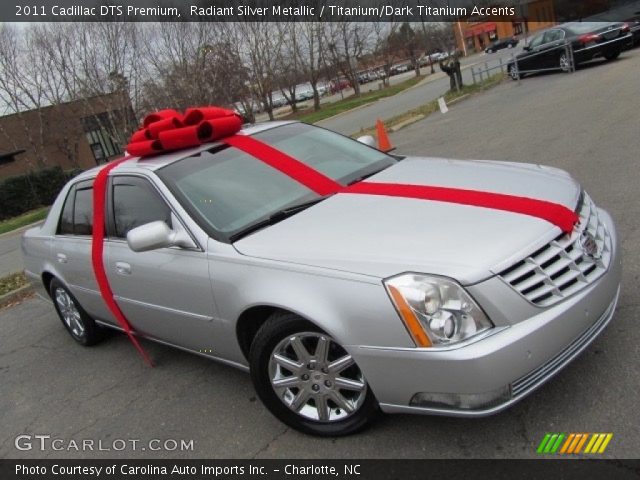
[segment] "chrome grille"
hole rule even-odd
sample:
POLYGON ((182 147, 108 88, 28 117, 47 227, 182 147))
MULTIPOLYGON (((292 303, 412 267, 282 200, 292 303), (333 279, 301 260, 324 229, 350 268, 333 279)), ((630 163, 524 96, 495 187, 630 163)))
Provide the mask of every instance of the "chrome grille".
POLYGON ((499 276, 525 298, 536 305, 546 307, 557 303, 581 290, 600 277, 608 268, 611 258, 611 238, 604 224, 599 217, 597 209, 588 195, 584 192, 578 209, 579 221, 571 234, 562 234, 551 242, 509 268, 501 272, 499 276), (595 259, 584 253, 580 243, 580 238, 584 230, 590 233, 595 240, 601 254, 600 258, 595 259))

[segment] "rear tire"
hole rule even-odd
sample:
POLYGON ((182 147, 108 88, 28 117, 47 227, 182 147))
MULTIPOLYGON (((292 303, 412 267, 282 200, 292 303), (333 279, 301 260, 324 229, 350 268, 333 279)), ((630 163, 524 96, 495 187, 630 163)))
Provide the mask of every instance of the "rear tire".
POLYGON ((68 289, 58 279, 54 278, 50 284, 50 295, 53 301, 57 313, 65 328, 76 342, 84 346, 90 346, 99 342, 103 337, 103 331, 95 322, 84 310, 68 289))
POLYGON ((379 413, 377 402, 362 373, 351 357, 335 340, 311 323, 292 313, 274 313, 260 328, 252 343, 249 356, 251 375, 256 392, 269 411, 285 424, 304 433, 320 436, 342 436, 355 433, 367 427, 379 413))
POLYGON ((604 58, 609 61, 617 59, 620 55, 621 54, 621 50, 616 50, 614 51, 605 53, 604 58))

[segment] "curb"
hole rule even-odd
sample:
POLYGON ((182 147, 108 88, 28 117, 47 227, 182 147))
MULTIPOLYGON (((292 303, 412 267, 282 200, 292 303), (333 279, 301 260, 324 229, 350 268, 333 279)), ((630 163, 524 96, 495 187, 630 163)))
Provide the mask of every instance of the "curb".
POLYGON ((452 100, 448 102, 447 101, 447 105, 453 105, 469 97, 470 95, 471 94, 466 94, 452 100))
POLYGON ((24 286, 10 292, 4 295, 0 296, 0 308, 3 308, 22 299, 35 291, 33 286, 30 284, 24 286))
POLYGON ((414 116, 407 119, 394 125, 389 128, 390 132, 394 133, 403 128, 407 126, 417 122, 425 118, 425 114, 421 114, 414 116))

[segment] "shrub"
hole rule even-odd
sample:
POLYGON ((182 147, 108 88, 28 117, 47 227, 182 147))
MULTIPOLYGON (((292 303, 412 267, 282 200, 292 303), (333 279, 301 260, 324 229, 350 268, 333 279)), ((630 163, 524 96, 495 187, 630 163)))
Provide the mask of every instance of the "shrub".
POLYGON ((78 169, 64 171, 61 167, 56 166, 29 173, 0 180, 0 220, 11 218, 39 207, 51 205, 66 182, 82 171, 78 169))

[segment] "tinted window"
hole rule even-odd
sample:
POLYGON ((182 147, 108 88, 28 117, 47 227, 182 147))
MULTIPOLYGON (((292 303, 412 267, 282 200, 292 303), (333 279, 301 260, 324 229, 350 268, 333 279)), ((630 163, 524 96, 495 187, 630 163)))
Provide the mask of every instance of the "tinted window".
POLYGON ((542 43, 549 43, 562 40, 564 38, 564 34, 565 33, 560 30, 553 30, 546 32, 544 38, 544 42, 542 43))
POLYGON ((75 195, 74 209, 73 224, 74 222, 73 233, 76 235, 92 235, 93 215, 93 192, 92 188, 87 188, 83 189, 77 189, 75 195))
POLYGON ((543 41, 544 36, 543 34, 539 34, 531 39, 529 43, 529 47, 533 48, 538 46, 542 44, 542 39, 543 41))
POLYGON ((171 210, 148 181, 133 177, 115 177, 113 188, 113 204, 115 236, 119 238, 125 238, 129 230, 151 222, 161 220, 171 227, 171 210))
POLYGON ((73 235, 73 221, 74 201, 74 197, 75 189, 72 187, 69 191, 63 207, 58 227, 57 233, 61 235, 73 235))

